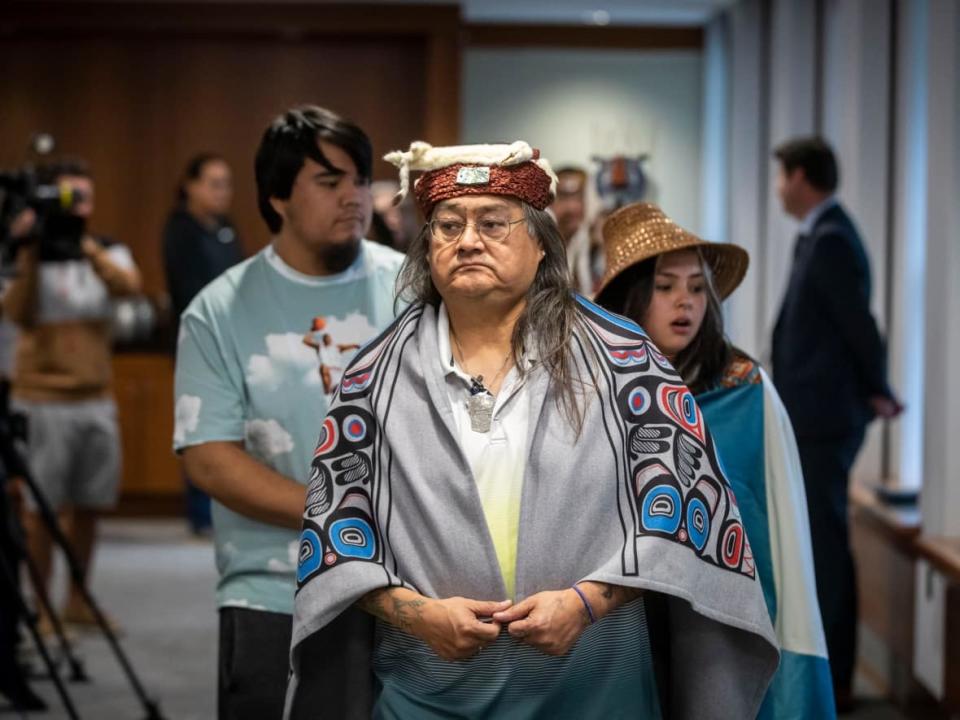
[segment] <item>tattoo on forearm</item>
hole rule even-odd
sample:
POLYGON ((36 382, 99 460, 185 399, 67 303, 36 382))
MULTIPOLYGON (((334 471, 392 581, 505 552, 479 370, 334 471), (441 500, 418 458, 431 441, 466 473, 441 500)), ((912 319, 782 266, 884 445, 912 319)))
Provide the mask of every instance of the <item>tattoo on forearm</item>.
POLYGON ((644 592, 640 589, 605 583, 598 583, 600 586, 600 594, 604 602, 604 615, 639 597, 644 592))
POLYGON ((409 632, 415 621, 421 619, 423 612, 422 608, 427 602, 421 599, 403 600, 394 598, 393 605, 394 618, 392 622, 400 629, 409 632))
POLYGON ((395 598, 390 599, 386 597, 389 591, 385 588, 371 592, 361 598, 357 603, 358 607, 383 621, 409 632, 415 622, 421 618, 426 600, 418 598, 406 600, 395 598))

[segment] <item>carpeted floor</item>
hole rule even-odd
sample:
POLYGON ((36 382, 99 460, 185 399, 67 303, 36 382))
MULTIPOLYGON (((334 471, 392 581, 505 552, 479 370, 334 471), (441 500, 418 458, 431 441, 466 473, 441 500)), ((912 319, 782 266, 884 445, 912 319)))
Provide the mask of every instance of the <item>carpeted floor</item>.
MULTIPOLYGON (((94 594, 102 610, 121 628, 121 644, 148 695, 156 699, 165 720, 209 720, 216 717, 216 662, 217 620, 214 596, 216 577, 212 542, 194 540, 187 532, 184 524, 176 521, 128 520, 103 523, 92 583, 94 594)), ((102 634, 91 632, 77 635, 75 646, 91 682, 66 685, 81 718, 95 720, 143 719, 147 715, 102 634)), ((39 718, 68 718, 52 682, 40 679, 31 685, 48 703, 52 711, 28 715, 39 718)), ((53 587, 62 597, 65 573, 61 564, 53 587)), ((33 664, 40 670, 39 658, 33 655, 33 664)))
MULTIPOLYGON (((211 542, 193 540, 181 522, 168 520, 116 520, 103 523, 92 584, 98 602, 123 630, 121 642, 149 696, 156 698, 165 720, 211 720, 216 717, 216 668, 217 622, 214 598, 216 575, 211 542)), ((76 637, 76 647, 90 677, 90 683, 67 685, 81 718, 85 720, 141 720, 147 716, 102 635, 91 633, 76 637)), ((843 716, 855 720, 905 720, 904 716, 874 693, 861 677, 857 689, 863 699, 854 714, 843 716)), ((49 703, 51 711, 23 717, 59 719, 68 717, 50 680, 35 680, 31 685, 49 703)), ((61 565, 53 588, 62 595, 65 574, 61 565)), ((17 717, 1 710, 0 717, 17 717)))

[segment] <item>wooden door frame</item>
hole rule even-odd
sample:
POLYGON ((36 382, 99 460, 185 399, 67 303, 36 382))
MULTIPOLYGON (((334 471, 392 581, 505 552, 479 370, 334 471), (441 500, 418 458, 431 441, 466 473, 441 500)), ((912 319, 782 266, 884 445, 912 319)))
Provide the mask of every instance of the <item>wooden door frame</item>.
POLYGON ((617 50, 703 50, 704 32, 701 26, 603 26, 560 24, 514 24, 472 23, 464 26, 465 46, 472 48, 514 48, 617 50))

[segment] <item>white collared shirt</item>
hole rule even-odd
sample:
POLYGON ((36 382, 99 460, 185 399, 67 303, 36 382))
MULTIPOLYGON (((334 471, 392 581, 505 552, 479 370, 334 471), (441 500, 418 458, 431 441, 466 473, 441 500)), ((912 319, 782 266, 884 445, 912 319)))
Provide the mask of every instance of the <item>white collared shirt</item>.
MULTIPOLYGON (((459 367, 454 359, 450 342, 449 319, 445 306, 441 303, 438 313, 438 348, 445 377, 445 385, 456 426, 459 443, 471 467, 508 594, 512 598, 514 594, 517 544, 521 500, 529 432, 530 397, 529 384, 513 367, 505 377, 494 405, 491 427, 488 433, 475 432, 471 428, 467 404, 470 397, 471 377, 459 367)), ((532 361, 526 355, 524 361, 532 365, 532 361)))
POLYGON ((837 204, 837 196, 831 195, 810 210, 804 217, 800 225, 799 232, 802 235, 810 235, 816 223, 825 212, 837 204))

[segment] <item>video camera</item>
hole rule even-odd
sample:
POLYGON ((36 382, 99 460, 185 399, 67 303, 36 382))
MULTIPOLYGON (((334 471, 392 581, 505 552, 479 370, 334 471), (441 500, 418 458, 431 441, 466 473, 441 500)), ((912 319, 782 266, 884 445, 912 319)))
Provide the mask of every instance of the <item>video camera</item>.
MULTIPOLYGON (((86 228, 85 219, 73 214, 72 210, 86 199, 84 195, 65 184, 52 182, 56 178, 46 178, 30 163, 17 170, 0 172, 0 269, 11 265, 20 247, 37 242, 40 260, 70 260, 83 258, 80 243, 86 228), (12 237, 11 225, 26 208, 34 211, 37 221, 24 237, 12 237)), ((50 135, 38 133, 31 140, 31 150, 38 155, 46 155, 53 151, 54 139, 50 135)))

